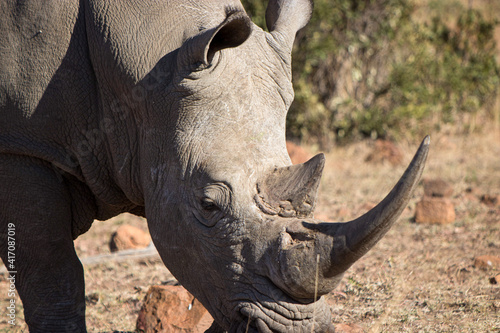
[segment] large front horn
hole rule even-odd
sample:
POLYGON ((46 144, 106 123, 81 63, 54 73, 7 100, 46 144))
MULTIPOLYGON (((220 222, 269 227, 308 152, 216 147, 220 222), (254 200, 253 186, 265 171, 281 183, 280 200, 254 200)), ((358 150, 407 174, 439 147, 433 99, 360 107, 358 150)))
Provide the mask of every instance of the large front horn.
POLYGON ((280 235, 276 248, 271 256, 272 260, 268 263, 270 278, 282 289, 296 299, 311 299, 316 295, 320 296, 329 292, 337 285, 345 271, 357 260, 369 251, 385 234, 396 221, 408 203, 423 171, 429 148, 430 138, 426 136, 406 171, 392 190, 378 205, 368 212, 355 220, 345 223, 338 223, 322 222, 312 219, 294 219, 284 223, 286 226, 280 235))

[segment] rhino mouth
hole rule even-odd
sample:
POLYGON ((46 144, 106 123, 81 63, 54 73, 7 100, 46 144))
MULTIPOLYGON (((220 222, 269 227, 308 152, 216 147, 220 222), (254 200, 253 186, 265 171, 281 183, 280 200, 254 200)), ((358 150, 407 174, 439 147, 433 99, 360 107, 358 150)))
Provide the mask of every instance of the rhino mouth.
POLYGON ((314 326, 318 327, 321 324, 315 322, 319 319, 315 316, 315 311, 308 311, 297 317, 295 314, 299 314, 301 311, 291 310, 292 306, 287 307, 274 304, 267 304, 264 302, 260 303, 244 303, 240 305, 239 312, 243 317, 235 330, 231 329, 230 332, 312 332, 314 326))
POLYGON ((305 304, 299 303, 288 296, 269 280, 266 288, 269 292, 265 292, 252 288, 252 296, 248 295, 239 301, 236 309, 238 320, 233 321, 229 329, 229 333, 262 332, 326 332, 333 331, 331 324, 331 313, 329 308, 323 299, 305 304), (271 289, 267 288, 271 285, 271 289))

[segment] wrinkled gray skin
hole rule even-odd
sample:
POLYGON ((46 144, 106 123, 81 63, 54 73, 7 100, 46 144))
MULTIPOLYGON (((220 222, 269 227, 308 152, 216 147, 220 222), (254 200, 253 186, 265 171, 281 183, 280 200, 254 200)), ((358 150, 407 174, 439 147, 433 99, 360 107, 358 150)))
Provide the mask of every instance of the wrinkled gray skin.
POLYGON ((85 331, 85 311, 83 269, 74 251, 73 240, 88 229, 95 218, 103 220, 126 211, 147 217, 152 238, 165 264, 186 288, 200 300, 215 318, 211 332, 323 332, 332 330, 329 309, 320 296, 332 290, 349 267, 381 238, 403 210, 421 173, 430 141, 426 138, 408 170, 385 200, 365 215, 349 223, 325 223, 311 218, 324 159, 320 154, 304 165, 291 167, 285 146, 285 116, 293 97, 290 68, 291 48, 296 32, 307 23, 312 7, 308 0, 271 0, 266 15, 270 34, 253 25, 238 1, 175 0, 154 2, 101 0, 75 1, 1 1, 0 6, 0 168, 0 246, 2 260, 8 262, 7 239, 9 224, 15 227, 15 253, 16 285, 24 306, 26 320, 32 332, 85 331))

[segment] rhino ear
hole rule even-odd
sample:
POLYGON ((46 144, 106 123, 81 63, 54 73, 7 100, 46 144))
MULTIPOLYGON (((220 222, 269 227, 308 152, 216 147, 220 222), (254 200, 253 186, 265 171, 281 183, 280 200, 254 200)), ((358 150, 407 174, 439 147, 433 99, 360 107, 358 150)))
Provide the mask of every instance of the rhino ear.
POLYGON ((181 48, 180 53, 180 59, 183 65, 199 65, 200 63, 206 66, 210 65, 215 54, 222 49, 237 47, 247 40, 251 33, 252 29, 252 24, 250 19, 246 13, 241 10, 227 10, 226 19, 220 25, 214 28, 206 30, 186 41, 181 48))
POLYGON ((308 0, 270 0, 266 12, 266 22, 268 29, 273 35, 282 46, 287 48, 290 52, 291 50, 296 33, 308 23, 312 13, 313 7, 312 1, 308 0))

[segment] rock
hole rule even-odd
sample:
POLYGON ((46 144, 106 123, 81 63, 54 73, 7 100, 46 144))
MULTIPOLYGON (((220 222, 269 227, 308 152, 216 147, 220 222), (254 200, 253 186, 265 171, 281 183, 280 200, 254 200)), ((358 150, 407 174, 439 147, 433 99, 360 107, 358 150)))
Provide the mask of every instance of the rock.
POLYGON ((451 197, 453 193, 453 189, 451 185, 447 182, 441 179, 426 179, 423 181, 424 187, 424 195, 430 197, 447 197, 445 198, 451 197))
POLYGON ((500 257, 495 256, 491 255, 481 255, 483 256, 476 257, 474 261, 474 266, 477 268, 487 269, 490 268, 500 268, 500 257))
POLYGON ((372 152, 368 154, 368 155, 364 160, 368 162, 379 163, 388 162, 392 165, 397 165, 402 163, 403 159, 403 155, 401 151, 393 142, 384 140, 377 140, 373 148, 372 152))
POLYGON ((144 303, 139 313, 137 321, 137 329, 139 332, 150 333, 164 332, 165 333, 175 333, 179 332, 188 333, 200 333, 204 332, 211 326, 213 319, 200 302, 185 289, 181 286, 151 286, 144 299, 144 303))
POLYGON ((289 155, 293 164, 299 164, 303 163, 307 161, 312 157, 309 153, 304 150, 304 148, 290 141, 286 141, 286 147, 289 155))
POLYGON ((134 249, 145 248, 151 243, 151 238, 149 234, 141 229, 128 225, 121 225, 111 237, 110 244, 109 244, 111 252, 113 252, 128 249, 134 249))
POLYGON ((360 326, 356 324, 335 324, 335 333, 363 333, 363 328, 360 326))
POLYGON ((485 194, 481 196, 481 202, 486 205, 491 207, 500 206, 500 195, 495 195, 485 194))
POLYGON ((493 284, 500 284, 500 274, 494 277, 490 278, 490 283, 493 284))
POLYGON ((456 217, 453 203, 447 198, 431 197, 425 197, 416 205, 415 214, 415 220, 417 223, 430 224, 448 224, 454 222, 456 217))

